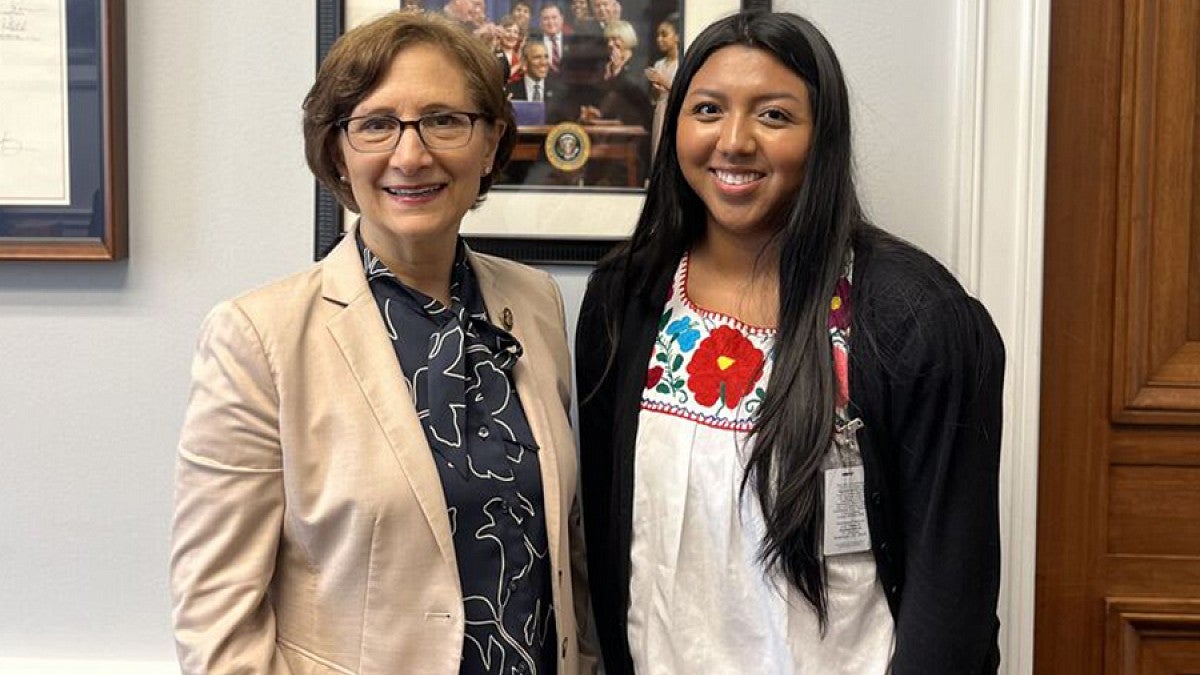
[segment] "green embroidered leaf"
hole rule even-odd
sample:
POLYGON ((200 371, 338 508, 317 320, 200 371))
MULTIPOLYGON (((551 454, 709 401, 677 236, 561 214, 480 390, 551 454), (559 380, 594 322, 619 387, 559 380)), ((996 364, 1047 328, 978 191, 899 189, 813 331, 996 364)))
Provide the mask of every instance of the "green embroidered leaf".
POLYGON ((669 322, 672 315, 673 309, 668 309, 660 318, 658 326, 658 331, 662 332, 669 322))
POLYGON ((666 364, 668 362, 668 358, 666 354, 660 352, 655 355, 655 360, 662 363, 666 364))
POLYGON ((655 391, 656 391, 662 394, 669 394, 670 390, 665 383, 661 383, 655 387, 655 391))
POLYGON ((755 395, 760 398, 765 398, 765 390, 761 387, 757 387, 755 390, 755 395))
POLYGON ((676 355, 671 365, 671 369, 674 371, 679 369, 683 363, 683 355, 676 355))

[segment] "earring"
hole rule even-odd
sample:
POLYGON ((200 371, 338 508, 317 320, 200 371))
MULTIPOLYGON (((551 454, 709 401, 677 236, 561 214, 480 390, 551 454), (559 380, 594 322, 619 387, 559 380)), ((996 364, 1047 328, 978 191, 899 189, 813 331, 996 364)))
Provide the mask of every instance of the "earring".
POLYGON ((343 183, 347 183, 348 181, 347 177, 343 175, 344 176, 339 176, 339 180, 343 183))

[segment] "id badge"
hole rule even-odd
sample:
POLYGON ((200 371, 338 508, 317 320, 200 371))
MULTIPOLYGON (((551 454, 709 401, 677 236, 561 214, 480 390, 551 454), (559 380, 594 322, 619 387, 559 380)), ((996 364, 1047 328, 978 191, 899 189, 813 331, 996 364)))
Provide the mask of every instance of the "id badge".
POLYGON ((826 463, 824 488, 823 553, 828 556, 862 552, 870 550, 870 535, 865 504, 865 481, 860 449, 857 442, 856 433, 862 426, 861 420, 854 419, 837 429, 830 459, 832 466, 826 463))
POLYGON ((825 473, 823 553, 829 556, 866 551, 870 549, 870 537, 865 504, 863 465, 827 469, 825 473))

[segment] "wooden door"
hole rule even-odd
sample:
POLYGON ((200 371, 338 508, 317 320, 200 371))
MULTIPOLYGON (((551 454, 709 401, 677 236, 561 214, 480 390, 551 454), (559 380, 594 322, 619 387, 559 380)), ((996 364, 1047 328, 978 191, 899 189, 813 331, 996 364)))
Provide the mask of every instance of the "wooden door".
POLYGON ((1047 181, 1043 361, 1034 672, 1040 675, 1110 675, 1200 673, 1200 111, 1200 0, 1052 0, 1047 181))

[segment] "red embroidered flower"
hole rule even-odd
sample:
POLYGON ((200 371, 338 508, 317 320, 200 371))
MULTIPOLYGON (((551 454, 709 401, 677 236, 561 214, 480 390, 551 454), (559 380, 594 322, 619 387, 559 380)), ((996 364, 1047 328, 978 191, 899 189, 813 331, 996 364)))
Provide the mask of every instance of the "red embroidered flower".
POLYGON ((663 366, 654 366, 648 370, 645 382, 645 388, 649 389, 655 386, 661 378, 664 372, 663 366))
POLYGON ((719 326, 700 343, 687 367, 689 375, 687 386, 695 395, 696 402, 704 406, 710 406, 720 400, 728 407, 736 407, 740 400, 751 391, 755 382, 761 373, 764 356, 744 335, 727 326, 719 326))
POLYGON ((843 330, 848 329, 850 324, 850 299, 851 287, 847 279, 843 277, 836 282, 833 296, 831 300, 828 322, 828 327, 843 330))

